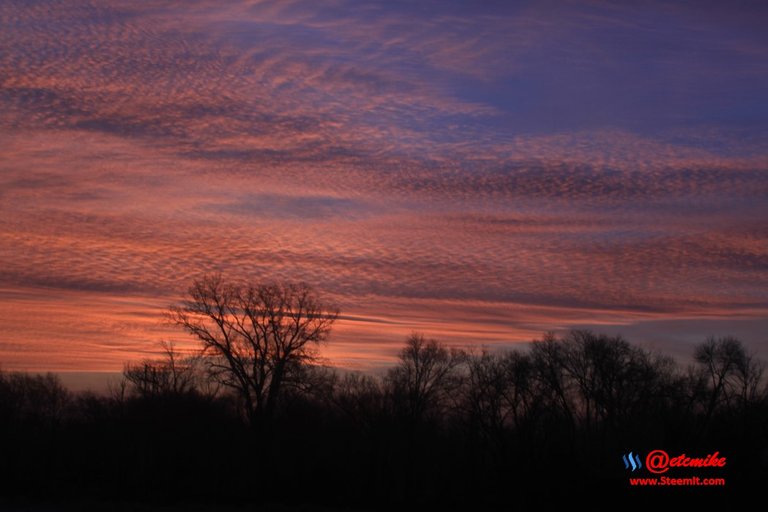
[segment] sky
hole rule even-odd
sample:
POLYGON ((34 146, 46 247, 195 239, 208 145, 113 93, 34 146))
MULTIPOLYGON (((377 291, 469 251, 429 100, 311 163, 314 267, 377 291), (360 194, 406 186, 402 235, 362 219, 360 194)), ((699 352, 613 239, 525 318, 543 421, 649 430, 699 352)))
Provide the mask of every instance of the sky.
POLYGON ((163 314, 197 278, 212 273, 258 282, 285 280, 308 282, 343 313, 322 353, 329 365, 366 370, 387 367, 411 331, 460 347, 516 347, 550 332, 584 328, 624 336, 631 341, 684 359, 707 336, 737 335, 752 352, 768 359, 768 6, 765 2, 451 1, 157 1, 153 2, 5 0, 0 4, 0 366, 5 370, 119 372, 125 362, 159 355, 161 339, 191 350, 196 342, 165 322, 163 314))

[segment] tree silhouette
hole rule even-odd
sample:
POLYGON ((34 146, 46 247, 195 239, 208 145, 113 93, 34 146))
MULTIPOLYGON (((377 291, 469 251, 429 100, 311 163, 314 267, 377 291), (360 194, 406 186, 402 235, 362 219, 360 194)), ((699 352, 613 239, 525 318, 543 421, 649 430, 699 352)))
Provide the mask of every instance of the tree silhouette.
POLYGON ((139 363, 128 363, 124 366, 123 375, 134 394, 144 397, 155 396, 180 395, 196 392, 200 392, 205 389, 207 395, 214 395, 216 391, 210 389, 207 382, 200 378, 199 365, 199 358, 193 357, 183 357, 176 350, 172 343, 161 342, 166 357, 162 360, 146 359, 139 363))
POLYGON ((406 341, 405 347, 400 352, 398 365, 391 369, 387 375, 387 382, 397 408, 412 421, 419 421, 432 412, 441 412, 448 400, 461 384, 460 366, 466 359, 466 353, 457 349, 450 349, 433 339, 427 340, 422 334, 413 334, 406 341))
MULTIPOLYGON (((228 356, 251 371, 273 372, 278 363, 272 331, 279 331, 277 317, 296 320, 294 294, 281 303, 255 299, 255 287, 228 284, 216 277, 196 283, 195 294, 176 311, 197 331, 232 351, 225 353, 213 345, 199 360, 213 368, 189 378, 190 361, 167 346, 165 357, 127 365, 126 392, 114 396, 67 392, 55 376, 0 372, 0 509, 18 510, 14 503, 72 501, 65 509, 82 510, 80 499, 96 497, 98 509, 131 508, 131 502, 169 504, 169 510, 185 510, 198 503, 214 503, 217 510, 261 509, 270 503, 292 510, 299 504, 316 505, 332 511, 366 504, 371 509, 428 505, 445 508, 496 509, 556 504, 566 495, 571 503, 593 503, 596 495, 627 490, 626 477, 636 476, 621 463, 628 449, 639 453, 658 448, 677 453, 705 454, 716 450, 729 459, 727 471, 709 474, 728 477, 724 504, 752 488, 759 494, 768 476, 768 399, 762 363, 747 354, 739 341, 731 338, 710 339, 698 346, 689 369, 618 337, 583 331, 548 335, 530 346, 466 354, 418 334, 408 338, 394 367, 386 375, 339 372, 313 363, 311 347, 326 336, 335 315, 323 316, 321 306, 301 307, 307 325, 325 318, 320 335, 305 338, 304 352, 296 348, 282 349, 284 369, 279 389, 267 378, 261 381, 279 407, 268 425, 255 415, 253 421, 266 428, 249 428, 243 413, 244 393, 256 396, 252 384, 242 392, 207 395, 200 386, 240 378, 226 372, 228 356), (251 340, 269 340, 270 347, 249 354, 251 340), (282 304, 282 317, 267 305, 282 304)), ((715 495, 696 492, 709 506, 715 495)))
POLYGON ((71 394, 63 385, 58 377, 51 372, 44 375, 33 375, 17 372, 7 373, 0 370, 0 427, 14 423, 24 425, 37 424, 56 425, 62 421, 67 406, 71 398, 71 394))
POLYGON ((642 349, 631 345, 620 336, 611 337, 582 330, 570 332, 562 342, 566 356, 564 360, 566 371, 577 387, 582 419, 587 430, 596 424, 618 430, 625 424, 631 422, 640 409, 647 408, 649 400, 654 401, 663 393, 664 383, 658 368, 667 362, 656 358, 642 349))
POLYGON ((577 422, 576 418, 578 413, 574 405, 575 384, 570 379, 567 370, 567 357, 566 348, 563 342, 557 339, 553 333, 547 333, 542 340, 535 340, 531 347, 531 355, 534 368, 534 376, 540 396, 551 415, 560 415, 565 418, 571 430, 575 429, 577 422))
POLYGON ((283 283, 275 284, 246 284, 227 282, 218 274, 195 281, 189 289, 189 298, 180 305, 170 307, 170 319, 201 341, 212 377, 223 385, 232 389, 241 397, 247 418, 254 427, 269 421, 273 415, 278 398, 284 385, 295 383, 305 374, 304 367, 315 360, 314 346, 326 340, 339 311, 325 305, 315 291, 306 284, 283 283))
POLYGON ((699 367, 699 378, 703 388, 704 397, 704 416, 705 424, 709 422, 717 409, 739 407, 743 409, 749 404, 765 398, 767 389, 761 388, 764 366, 762 362, 747 354, 741 342, 733 337, 723 337, 721 338, 710 338, 695 348, 694 358, 699 367))
POLYGON ((515 428, 520 429, 530 417, 537 405, 537 399, 534 393, 533 365, 529 355, 514 351, 503 353, 484 352, 468 357, 468 379, 464 391, 464 408, 471 426, 481 437, 486 437, 498 447, 502 446, 507 429, 515 428))

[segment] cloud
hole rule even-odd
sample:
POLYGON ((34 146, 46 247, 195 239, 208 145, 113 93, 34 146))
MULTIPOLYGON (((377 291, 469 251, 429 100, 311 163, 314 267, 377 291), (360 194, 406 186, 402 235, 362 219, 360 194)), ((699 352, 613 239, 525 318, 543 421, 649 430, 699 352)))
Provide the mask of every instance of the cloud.
POLYGON ((149 321, 201 274, 218 271, 247 278, 308 280, 330 295, 346 312, 329 353, 352 365, 387 364, 403 337, 416 328, 457 343, 515 343, 552 328, 586 325, 624 325, 709 317, 764 318, 768 299, 758 285, 766 268, 765 219, 768 190, 768 145, 761 107, 766 74, 753 64, 767 46, 749 13, 724 12, 716 17, 680 6, 630 7, 599 2, 551 6, 447 4, 264 2, 156 2, 151 6, 65 1, 35 3, 7 2, 0 6, 0 113, 3 159, 0 163, 0 299, 3 357, 13 366, 75 368, 116 370, 129 355, 150 353, 152 342, 169 334, 149 321), (52 321, 25 332, 24 324, 53 311, 52 321))
POLYGON ((222 204, 208 206, 217 211, 264 219, 274 218, 279 220, 288 218, 310 222, 335 218, 349 219, 353 217, 368 216, 375 207, 350 198, 326 196, 297 196, 257 194, 222 204))

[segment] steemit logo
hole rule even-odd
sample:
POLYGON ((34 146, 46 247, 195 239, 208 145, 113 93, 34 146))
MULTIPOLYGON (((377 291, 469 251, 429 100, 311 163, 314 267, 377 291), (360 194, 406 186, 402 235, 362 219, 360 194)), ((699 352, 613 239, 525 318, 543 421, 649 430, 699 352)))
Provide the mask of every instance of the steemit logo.
POLYGON ((638 469, 642 468, 642 464, 639 455, 632 453, 634 452, 630 452, 622 456, 625 467, 625 469, 629 469, 630 467, 633 472, 638 469))

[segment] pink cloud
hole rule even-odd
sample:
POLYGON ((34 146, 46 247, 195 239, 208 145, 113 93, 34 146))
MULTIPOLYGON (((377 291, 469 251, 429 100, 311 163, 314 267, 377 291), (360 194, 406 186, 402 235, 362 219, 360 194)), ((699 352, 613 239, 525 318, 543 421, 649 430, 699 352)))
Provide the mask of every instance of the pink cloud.
MULTIPOLYGON (((697 126, 650 135, 619 127, 513 132, 499 107, 450 89, 457 76, 477 86, 526 68, 531 52, 548 44, 545 35, 560 40, 595 23, 614 25, 621 17, 542 18, 534 8, 507 16, 466 19, 450 13, 425 19, 343 5, 331 15, 304 2, 191 3, 181 12, 173 2, 152 7, 80 6, 75 2, 41 8, 0 6, 0 47, 0 114, 3 157, 0 167, 0 362, 10 368, 116 370, 128 359, 153 353, 160 338, 181 336, 156 322, 196 276, 216 271, 257 279, 306 279, 340 303, 344 311, 326 355, 338 364, 373 368, 389 363, 399 343, 414 329, 456 344, 506 344, 529 340, 545 330, 587 325, 630 326, 645 322, 703 318, 764 318, 767 298, 760 287, 768 253, 763 225, 768 151, 759 134, 746 139, 737 131, 697 126)), ((556 55, 582 59, 597 56, 581 42, 556 55)), ((745 55, 759 55, 762 47, 734 44, 745 55)))

